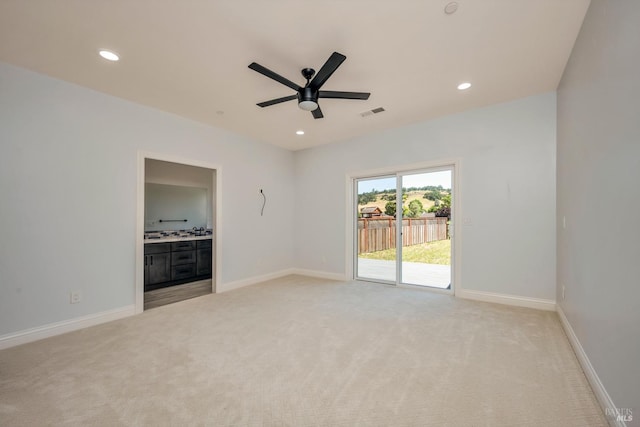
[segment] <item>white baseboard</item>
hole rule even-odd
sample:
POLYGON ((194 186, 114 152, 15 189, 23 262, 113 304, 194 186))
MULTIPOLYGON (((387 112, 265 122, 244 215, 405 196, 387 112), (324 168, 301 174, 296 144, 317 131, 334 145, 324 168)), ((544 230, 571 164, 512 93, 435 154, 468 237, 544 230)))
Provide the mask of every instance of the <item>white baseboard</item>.
POLYGON ((270 273, 264 275, 256 276, 224 284, 218 285, 216 289, 216 293, 220 293, 259 283, 293 274, 326 279, 333 280, 344 281, 346 280, 345 276, 341 274, 310 270, 293 268, 285 269, 276 272, 270 273))
POLYGON ((217 285, 216 288, 216 293, 221 293, 262 282, 275 279, 289 275, 295 274, 294 269, 290 268, 291 269, 285 269, 271 273, 265 274, 266 275, 255 276, 231 282, 217 285))
POLYGON ((135 305, 132 305, 89 315, 49 324, 25 330, 0 336, 0 350, 54 336, 88 327, 131 316, 135 314, 135 305))
POLYGON ((552 300, 541 299, 517 296, 465 289, 457 289, 454 296, 466 299, 503 304, 507 305, 523 307, 549 311, 556 311, 556 302, 552 300))
MULTIPOLYGON (((565 315, 560 305, 557 305, 557 312, 564 330, 572 347, 590 385, 593 390, 596 397, 606 415, 606 409, 615 410, 616 407, 597 374, 575 333, 571 325, 565 315)), ((613 417, 607 416, 607 420, 612 427, 627 427, 624 421, 614 419, 613 417)))
POLYGON ((343 281, 347 281, 346 275, 337 273, 333 273, 321 271, 304 269, 293 269, 293 274, 301 275, 311 277, 332 280, 343 281))

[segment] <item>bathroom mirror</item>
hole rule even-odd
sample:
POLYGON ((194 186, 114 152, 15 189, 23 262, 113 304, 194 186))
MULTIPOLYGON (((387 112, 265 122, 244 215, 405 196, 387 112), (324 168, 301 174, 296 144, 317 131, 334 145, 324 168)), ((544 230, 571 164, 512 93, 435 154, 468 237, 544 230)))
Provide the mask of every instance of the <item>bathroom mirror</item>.
POLYGON ((151 183, 145 183, 145 231, 174 230, 197 228, 207 228, 207 189, 203 188, 151 183))

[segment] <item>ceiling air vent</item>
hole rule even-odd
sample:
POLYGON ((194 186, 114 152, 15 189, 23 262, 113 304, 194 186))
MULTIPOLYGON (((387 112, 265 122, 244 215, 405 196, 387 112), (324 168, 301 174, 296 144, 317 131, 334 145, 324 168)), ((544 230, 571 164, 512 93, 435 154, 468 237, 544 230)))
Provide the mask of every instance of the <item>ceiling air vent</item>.
POLYGON ((378 107, 371 110, 369 110, 361 113, 359 114, 363 117, 371 116, 371 115, 380 113, 385 111, 386 110, 382 107, 378 107))

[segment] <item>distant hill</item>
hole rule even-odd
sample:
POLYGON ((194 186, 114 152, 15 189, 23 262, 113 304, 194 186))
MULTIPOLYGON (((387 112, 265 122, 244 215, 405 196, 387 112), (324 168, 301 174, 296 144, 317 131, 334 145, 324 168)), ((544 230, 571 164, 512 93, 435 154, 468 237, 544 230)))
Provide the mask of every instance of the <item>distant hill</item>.
MULTIPOLYGON (((419 200, 422 204, 425 211, 434 205, 434 201, 423 198, 425 191, 424 190, 420 191, 415 191, 407 192, 407 198, 403 205, 407 206, 413 200, 419 200)), ((387 192, 385 193, 381 193, 376 195, 376 200, 363 204, 358 204, 358 211, 365 206, 376 206, 384 213, 385 209, 385 205, 390 201, 384 198, 392 195, 395 196, 395 193, 391 192, 387 192)))

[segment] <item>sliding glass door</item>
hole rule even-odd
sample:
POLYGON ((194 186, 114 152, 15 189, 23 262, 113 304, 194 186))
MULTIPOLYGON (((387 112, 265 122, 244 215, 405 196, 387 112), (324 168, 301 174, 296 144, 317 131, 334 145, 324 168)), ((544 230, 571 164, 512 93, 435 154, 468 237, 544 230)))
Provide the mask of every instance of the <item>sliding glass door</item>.
POLYGON ((402 244, 398 247, 400 263, 400 283, 446 289, 450 288, 451 282, 451 240, 448 232, 451 209, 451 169, 426 172, 401 174, 399 186, 402 190, 403 207, 402 212, 402 228, 401 232, 402 244))
POLYGON ((363 279, 368 280, 396 283, 397 273, 396 234, 396 223, 394 218, 397 181, 397 176, 386 176, 382 177, 367 178, 356 180, 357 207, 356 218, 357 225, 356 234, 356 276, 363 279))
POLYGON ((400 172, 389 176, 355 179, 356 207, 356 231, 355 278, 394 284, 405 284, 451 290, 452 274, 451 220, 453 189, 453 167, 445 167, 420 171, 400 172))

